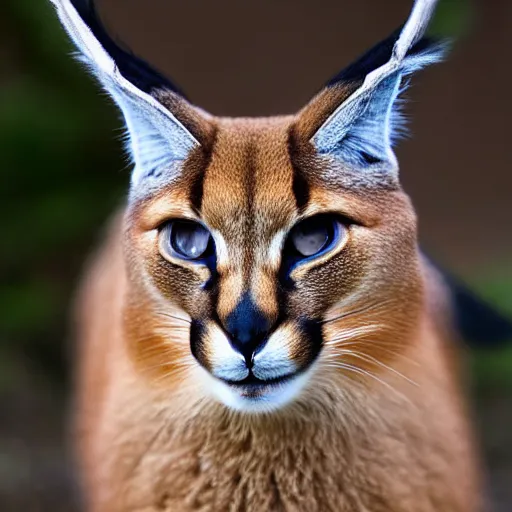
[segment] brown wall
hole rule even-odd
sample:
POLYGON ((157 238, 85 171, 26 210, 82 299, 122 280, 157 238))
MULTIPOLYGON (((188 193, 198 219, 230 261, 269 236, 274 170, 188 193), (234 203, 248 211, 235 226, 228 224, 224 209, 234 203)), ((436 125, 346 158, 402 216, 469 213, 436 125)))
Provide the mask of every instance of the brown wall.
MULTIPOLYGON (((395 28, 406 16, 411 2, 407 0, 261 0, 257 1, 227 0, 104 0, 100 4, 108 25, 133 49, 176 80, 195 103, 217 115, 266 115, 293 112, 306 102, 327 79, 361 52, 395 28)), ((469 35, 457 45, 447 63, 429 70, 414 81, 407 110, 414 121, 410 124, 414 138, 402 144, 399 150, 404 185, 413 197, 420 216, 420 233, 427 250, 455 269, 464 272, 474 268, 486 273, 490 263, 503 265, 512 260, 512 144, 509 140, 512 117, 512 101, 510 95, 512 34, 512 2, 505 0, 480 0, 474 7, 472 28, 469 35)))

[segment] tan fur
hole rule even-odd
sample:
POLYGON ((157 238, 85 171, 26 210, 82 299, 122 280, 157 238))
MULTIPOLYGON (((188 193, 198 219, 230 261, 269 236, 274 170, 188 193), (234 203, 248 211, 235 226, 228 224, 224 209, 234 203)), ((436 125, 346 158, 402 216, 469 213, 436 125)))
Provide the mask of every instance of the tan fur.
MULTIPOLYGON (((449 320, 448 301, 440 277, 420 259, 416 243, 415 216, 407 196, 398 188, 377 190, 347 188, 323 178, 320 171, 327 163, 316 158, 307 142, 315 119, 306 110, 301 116, 259 120, 208 119, 209 128, 196 129, 209 141, 209 153, 191 155, 182 179, 150 199, 133 204, 112 224, 110 234, 86 279, 79 306, 79 355, 77 407, 77 443, 88 507, 92 512, 141 511, 237 510, 377 512, 470 512, 479 510, 479 488, 472 438, 467 422, 464 402, 457 384, 458 356, 449 320), (219 260, 218 316, 222 321, 232 310, 248 282, 260 308, 273 319, 278 314, 278 262, 262 256, 275 233, 288 231, 298 219, 320 212, 334 212, 352 220, 347 243, 330 254, 293 271, 297 286, 288 296, 290 310, 286 341, 298 366, 312 365, 310 380, 298 398, 284 408, 267 414, 249 415, 231 411, 211 398, 202 383, 199 364, 191 355, 187 321, 192 317, 207 318, 211 328, 211 296, 198 286, 208 277, 208 270, 196 265, 167 261, 158 250, 158 227, 175 216, 199 219, 223 236, 230 256, 219 260), (308 344, 295 329, 294 318, 306 313, 329 320, 323 327, 325 345, 312 364, 308 344), (292 192, 293 172, 298 164, 310 183, 310 198, 304 212, 298 209, 292 192), (201 211, 197 213, 188 200, 194 174, 205 173, 201 211), (356 366, 358 373, 338 367, 339 362, 356 366), (296 140, 295 154, 290 158, 290 133, 296 140)), ((205 342, 205 366, 209 365, 209 345, 205 342)))

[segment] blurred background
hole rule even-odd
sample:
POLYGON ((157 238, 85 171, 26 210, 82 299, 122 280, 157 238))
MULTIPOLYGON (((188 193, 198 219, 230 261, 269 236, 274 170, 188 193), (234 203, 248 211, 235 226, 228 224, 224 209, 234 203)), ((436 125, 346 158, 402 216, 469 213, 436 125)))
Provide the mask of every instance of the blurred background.
MULTIPOLYGON (((0 511, 75 511, 74 485, 68 453, 67 429, 71 370, 70 309, 81 268, 99 238, 105 221, 126 195, 130 170, 122 152, 120 115, 70 55, 71 49, 47 0, 1 0, 0 9, 0 511)), ((448 62, 421 73, 408 93, 412 137, 398 148, 403 184, 412 197, 419 213, 421 242, 427 252, 503 311, 512 315, 512 155, 509 138, 512 114, 510 56, 512 25, 512 3, 508 0, 442 0, 432 30, 457 38, 448 62)), ((411 0, 263 0, 257 1, 98 0, 100 11, 111 31, 138 53, 177 81, 193 101, 216 115, 268 115, 295 112, 336 72, 396 27, 407 15, 411 0)), ((506 348, 468 354, 468 386, 487 471, 494 512, 512 511, 512 343, 506 348)))

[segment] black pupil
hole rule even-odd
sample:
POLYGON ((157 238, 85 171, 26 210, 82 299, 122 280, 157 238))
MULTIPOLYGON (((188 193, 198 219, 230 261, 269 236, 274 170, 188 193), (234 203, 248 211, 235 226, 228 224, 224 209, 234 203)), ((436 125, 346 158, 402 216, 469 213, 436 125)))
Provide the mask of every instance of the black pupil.
POLYGON ((324 218, 313 218, 302 222, 293 229, 291 236, 291 241, 296 251, 301 255, 305 257, 312 256, 321 251, 329 242, 332 235, 332 222, 324 218))
POLYGON ((201 224, 190 222, 177 222, 172 226, 171 239, 171 244, 173 249, 181 256, 188 259, 197 259, 204 255, 207 251, 210 239, 210 233, 201 224))

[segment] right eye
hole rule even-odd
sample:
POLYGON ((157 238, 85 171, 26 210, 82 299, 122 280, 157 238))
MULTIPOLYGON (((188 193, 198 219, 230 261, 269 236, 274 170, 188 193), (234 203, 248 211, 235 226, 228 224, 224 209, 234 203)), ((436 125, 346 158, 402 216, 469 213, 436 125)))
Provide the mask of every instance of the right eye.
POLYGON ((197 222, 185 220, 174 220, 165 225, 160 234, 160 249, 164 256, 168 255, 191 261, 201 261, 208 257, 213 250, 213 241, 210 232, 201 224, 197 222))
POLYGON ((311 217, 304 220, 293 227, 289 235, 289 245, 298 260, 316 258, 334 245, 347 240, 348 229, 334 216, 324 214, 311 217))

